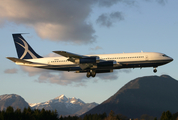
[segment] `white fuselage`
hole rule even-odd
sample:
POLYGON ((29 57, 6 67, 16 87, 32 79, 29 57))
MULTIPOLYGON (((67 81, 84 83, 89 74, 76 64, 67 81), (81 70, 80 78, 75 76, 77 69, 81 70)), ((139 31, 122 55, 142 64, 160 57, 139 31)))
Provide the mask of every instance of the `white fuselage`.
POLYGON ((18 34, 12 34, 18 57, 19 58, 9 57, 6 58, 14 62, 19 65, 21 65, 39 68, 54 70, 67 71, 76 71, 76 73, 80 73, 87 72, 86 76, 89 78, 90 76, 95 77, 96 73, 104 73, 111 72, 114 70, 112 69, 132 68, 153 67, 155 67, 154 68, 153 72, 157 73, 156 67, 166 64, 172 61, 173 60, 172 58, 165 55, 165 54, 153 52, 128 53, 108 54, 88 55, 81 55, 64 51, 52 51, 55 53, 64 57, 46 57, 44 58, 35 52, 33 49, 22 36, 23 35, 16 33, 18 34))
MULTIPOLYGON (((128 53, 110 54, 99 54, 94 56, 98 56, 101 59, 99 60, 109 61, 113 60, 117 62, 121 66, 113 67, 109 67, 108 70, 111 69, 131 68, 142 67, 157 67, 161 65, 163 65, 172 61, 173 59, 165 55, 165 54, 153 52, 142 52, 138 53, 128 53)), ((24 59, 27 61, 33 62, 36 64, 27 64, 19 63, 19 65, 22 65, 35 67, 49 69, 58 70, 73 71, 77 71, 82 69, 76 64, 67 60, 69 58, 63 57, 45 57, 47 58, 29 59, 24 59)), ((93 56, 93 55, 85 55, 88 56, 93 56)), ((94 68, 92 69, 96 69, 98 68, 94 68)), ((106 69, 108 68, 103 68, 106 69)), ((17 62, 16 64, 18 64, 17 62)))

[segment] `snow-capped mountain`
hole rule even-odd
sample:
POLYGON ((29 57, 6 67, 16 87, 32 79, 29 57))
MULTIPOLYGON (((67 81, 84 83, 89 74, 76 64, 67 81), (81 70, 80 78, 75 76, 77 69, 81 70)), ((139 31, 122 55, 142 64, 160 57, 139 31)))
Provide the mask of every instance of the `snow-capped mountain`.
POLYGON ((86 103, 81 100, 74 97, 72 98, 68 98, 64 95, 60 95, 60 96, 50 100, 46 102, 40 103, 34 103, 28 104, 34 109, 41 109, 43 108, 47 110, 55 110, 55 108, 58 112, 58 115, 80 115, 86 112, 99 104, 95 103, 86 103))

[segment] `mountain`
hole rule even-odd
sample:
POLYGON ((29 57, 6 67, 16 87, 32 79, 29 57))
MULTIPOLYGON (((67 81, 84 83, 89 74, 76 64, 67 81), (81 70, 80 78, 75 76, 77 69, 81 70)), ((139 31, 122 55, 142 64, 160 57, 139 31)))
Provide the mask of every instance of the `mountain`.
POLYGON ((108 115, 112 109, 115 113, 119 113, 124 115, 130 118, 139 118, 141 115, 146 114, 151 116, 160 117, 163 111, 167 111, 168 110, 172 112, 173 113, 178 112, 178 107, 177 109, 178 103, 178 81, 167 75, 164 75, 160 76, 149 76, 137 78, 131 81, 121 88, 121 89, 108 99, 99 105, 92 109, 86 113, 84 114, 89 114, 102 113, 106 112, 108 115))
POLYGON ((6 94, 4 95, 0 95, 0 110, 4 110, 9 106, 11 106, 15 109, 20 108, 22 110, 26 107, 27 109, 29 105, 28 104, 21 96, 14 94, 6 94))
POLYGON ((70 98, 68 98, 64 95, 60 95, 62 96, 57 97, 46 102, 40 103, 28 104, 34 109, 41 109, 43 108, 47 110, 55 110, 55 108, 58 112, 58 115, 80 115, 84 113, 98 105, 97 103, 86 103, 79 99, 74 98, 76 97, 70 98))

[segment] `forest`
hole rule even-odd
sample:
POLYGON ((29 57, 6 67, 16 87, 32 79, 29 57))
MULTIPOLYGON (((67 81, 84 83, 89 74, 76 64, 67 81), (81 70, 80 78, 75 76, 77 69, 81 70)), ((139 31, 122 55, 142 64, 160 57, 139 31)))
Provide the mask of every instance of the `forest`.
MULTIPOLYGON (((5 110, 0 111, 0 120, 130 120, 130 119, 125 116, 124 116, 120 114, 116 114, 111 110, 108 116, 107 115, 106 113, 100 114, 92 114, 86 115, 82 117, 74 116, 58 116, 57 112, 55 109, 54 111, 42 109, 41 110, 35 109, 34 110, 29 107, 28 108, 24 108, 22 112, 20 109, 18 109, 14 110, 13 107, 10 106, 5 110)), ((142 115, 141 118, 137 118, 131 119, 134 120, 169 120, 178 120, 178 112, 174 114, 173 114, 169 111, 165 111, 167 112, 163 112, 160 118, 158 119, 151 116, 146 115, 142 115)))

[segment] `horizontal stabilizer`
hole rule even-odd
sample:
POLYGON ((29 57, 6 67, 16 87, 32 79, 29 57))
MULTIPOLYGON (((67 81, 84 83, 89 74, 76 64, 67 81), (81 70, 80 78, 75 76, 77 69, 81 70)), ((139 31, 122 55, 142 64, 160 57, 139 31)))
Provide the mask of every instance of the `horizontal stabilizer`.
POLYGON ((8 59, 16 63, 26 63, 30 64, 34 62, 30 62, 25 60, 12 57, 5 57, 8 59))
POLYGON ((25 60, 12 57, 8 57, 6 58, 16 63, 17 64, 22 65, 29 66, 33 67, 32 66, 36 67, 40 67, 49 66, 46 64, 40 63, 32 62, 25 60))

